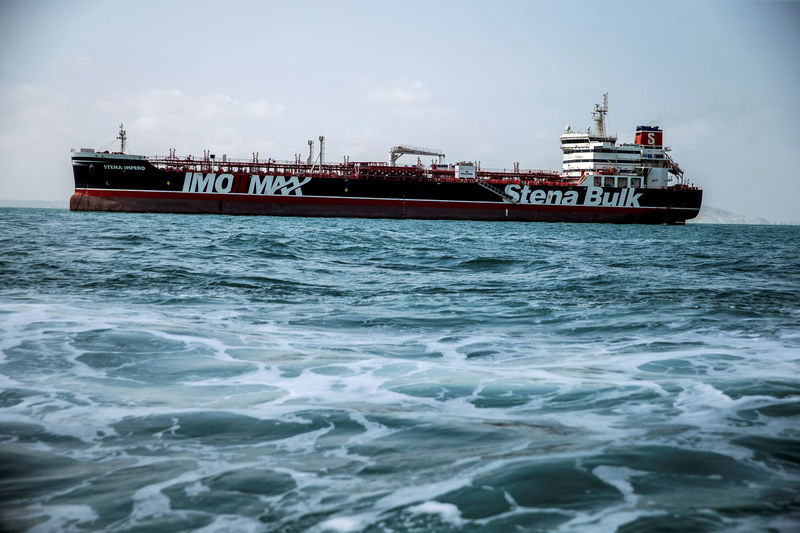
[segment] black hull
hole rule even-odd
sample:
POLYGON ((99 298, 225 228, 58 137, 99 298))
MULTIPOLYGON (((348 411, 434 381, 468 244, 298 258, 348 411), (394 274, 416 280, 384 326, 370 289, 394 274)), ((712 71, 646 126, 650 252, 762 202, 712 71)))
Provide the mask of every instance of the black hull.
POLYGON ((251 175, 247 173, 225 174, 210 172, 206 174, 160 169, 143 160, 116 158, 112 161, 96 156, 89 158, 72 157, 76 189, 70 200, 70 209, 77 211, 155 212, 164 213, 331 217, 438 219, 669 224, 680 224, 698 215, 703 191, 687 188, 649 189, 595 188, 592 192, 583 187, 560 184, 512 185, 491 190, 474 182, 421 179, 402 177, 347 177, 316 174, 251 175))

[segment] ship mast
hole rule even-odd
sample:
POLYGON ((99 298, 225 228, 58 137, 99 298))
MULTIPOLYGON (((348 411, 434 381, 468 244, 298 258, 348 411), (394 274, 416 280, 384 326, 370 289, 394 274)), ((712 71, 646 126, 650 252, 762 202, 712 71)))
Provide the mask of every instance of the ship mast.
POLYGON ((126 132, 123 128, 122 122, 119 126, 120 129, 118 134, 117 139, 121 141, 121 147, 120 151, 121 153, 125 153, 126 149, 126 141, 127 139, 126 132))
POLYGON ((608 111, 608 92, 603 94, 603 105, 601 108, 599 104, 595 104, 595 110, 592 114, 593 119, 595 123, 596 131, 597 135, 604 136, 606 135, 605 130, 605 115, 608 111))

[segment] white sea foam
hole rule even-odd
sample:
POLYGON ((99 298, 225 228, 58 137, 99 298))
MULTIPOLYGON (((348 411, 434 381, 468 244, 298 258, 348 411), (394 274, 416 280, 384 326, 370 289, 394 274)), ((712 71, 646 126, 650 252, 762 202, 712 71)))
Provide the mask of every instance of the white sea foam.
POLYGON ((236 515, 218 514, 210 524, 193 530, 197 533, 260 533, 264 531, 264 524, 257 519, 236 515))
POLYGON ((46 505, 42 506, 36 506, 32 511, 30 517, 47 517, 45 520, 33 526, 29 531, 32 533, 50 533, 70 531, 78 531, 85 528, 98 518, 97 514, 89 505, 46 505))
POLYGON ((205 492, 209 492, 210 490, 208 487, 199 482, 196 482, 185 486, 184 491, 188 496, 193 497, 205 492))
POLYGON ((364 516, 342 516, 338 517, 334 517, 326 520, 311 529, 311 531, 327 532, 344 533, 348 533, 360 531, 368 524, 367 518, 364 516))
POLYGON ((621 493, 625 503, 609 506, 593 512, 577 512, 574 517, 559 526, 558 531, 571 532, 596 531, 602 533, 614 533, 622 525, 643 517, 660 515, 660 511, 652 511, 642 508, 638 505, 640 498, 635 492, 630 479, 648 473, 625 467, 621 467, 602 465, 592 469, 592 474, 605 483, 614 487, 621 493))
POLYGON ((131 514, 132 520, 140 520, 160 517, 168 514, 171 510, 169 498, 162 493, 161 489, 176 482, 183 481, 179 478, 174 480, 152 485, 149 485, 138 490, 133 495, 133 508, 131 514))
POLYGON ((407 508, 409 512, 419 514, 434 514, 439 516, 442 521, 458 526, 462 524, 463 522, 460 511, 455 505, 436 501, 427 501, 420 504, 407 508))
POLYGON ((294 453, 302 452, 312 454, 316 451, 316 444, 318 439, 331 431, 334 427, 333 424, 315 431, 306 432, 284 439, 278 440, 273 443, 279 450, 294 453))
POLYGON ((380 499, 376 503, 376 507, 384 509, 406 506, 413 504, 417 502, 431 500, 437 496, 457 489, 470 484, 472 477, 461 477, 456 476, 442 481, 411 485, 398 488, 388 495, 380 499))
POLYGON ((183 343, 189 348, 196 345, 210 348, 213 353, 215 358, 222 361, 238 361, 227 353, 229 346, 224 343, 220 340, 214 337, 210 337, 195 335, 184 335, 169 333, 158 330, 148 330, 144 332, 158 337, 183 343))
POLYGON ((595 514, 583 513, 578 513, 576 517, 560 525, 557 530, 561 532, 583 532, 612 533, 616 532, 621 525, 631 522, 639 518, 650 516, 657 516, 663 513, 655 512, 651 512, 629 508, 610 507, 595 514))
POLYGON ((615 467, 603 465, 596 467, 591 471, 593 475, 602 481, 614 487, 622 493, 628 505, 635 505, 639 498, 635 493, 633 488, 630 482, 630 478, 637 475, 642 475, 647 473, 624 467, 615 467))

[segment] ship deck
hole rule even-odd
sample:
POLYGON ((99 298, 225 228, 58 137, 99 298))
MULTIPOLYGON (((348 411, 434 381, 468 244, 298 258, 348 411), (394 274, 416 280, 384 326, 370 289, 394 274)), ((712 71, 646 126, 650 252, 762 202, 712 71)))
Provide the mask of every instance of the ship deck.
MULTIPOLYGON (((462 182, 466 180, 455 177, 454 168, 429 167, 418 165, 398 165, 394 166, 384 162, 354 162, 311 164, 298 161, 259 160, 256 156, 251 160, 229 160, 217 161, 209 156, 199 159, 164 156, 147 157, 147 161, 160 170, 176 172, 231 173, 263 174, 304 177, 379 180, 412 180, 446 182, 462 182)), ((536 170, 483 169, 477 168, 476 177, 481 181, 499 185, 534 183, 539 184, 569 186, 576 183, 563 180, 559 174, 553 171, 536 170)))

